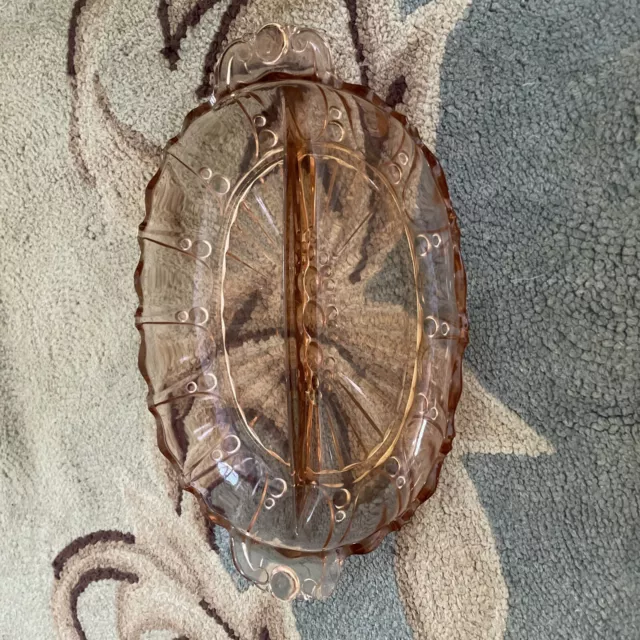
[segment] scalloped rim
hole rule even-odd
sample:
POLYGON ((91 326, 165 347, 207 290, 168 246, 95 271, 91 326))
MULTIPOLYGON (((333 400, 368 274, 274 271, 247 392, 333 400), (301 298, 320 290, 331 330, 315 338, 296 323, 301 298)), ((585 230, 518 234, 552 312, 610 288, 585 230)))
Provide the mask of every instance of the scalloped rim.
MULTIPOLYGON (((455 412, 463 389, 462 366, 464 352, 468 343, 468 320, 466 304, 466 273, 460 252, 460 232, 443 169, 435 156, 421 140, 415 127, 409 123, 407 117, 391 108, 370 89, 331 77, 328 81, 321 83, 334 89, 348 92, 370 102, 400 123, 416 145, 423 153, 430 167, 433 178, 446 206, 454 256, 454 288, 461 325, 460 330, 461 334, 451 364, 451 380, 448 399, 447 431, 430 473, 415 499, 394 519, 361 541, 322 552, 299 552, 270 545, 242 532, 225 518, 210 511, 199 492, 192 487, 181 483, 181 488, 195 495, 198 499, 204 516, 216 524, 258 544, 271 547, 286 557, 321 556, 336 551, 345 557, 356 554, 365 554, 373 551, 390 532, 400 530, 411 518, 418 507, 432 496, 436 489, 444 459, 451 450, 455 432, 455 412)), ((235 92, 219 101, 214 108, 208 103, 201 104, 186 115, 180 133, 169 140, 165 147, 161 165, 148 184, 145 193, 145 216, 139 227, 140 232, 145 230, 150 217, 154 189, 164 167, 170 147, 177 142, 195 120, 213 109, 217 110, 233 97, 235 92)), ((181 474, 180 466, 166 445, 162 419, 151 401, 151 384, 146 363, 146 345, 143 325, 136 323, 141 339, 138 357, 139 369, 149 388, 147 399, 148 407, 156 420, 157 440, 159 449, 181 474)), ((138 236, 141 256, 134 275, 134 282, 139 301, 135 317, 141 317, 144 301, 140 280, 140 275, 144 266, 143 238, 138 236)), ((265 75, 255 86, 268 84, 284 80, 303 83, 315 81, 278 72, 265 75)))

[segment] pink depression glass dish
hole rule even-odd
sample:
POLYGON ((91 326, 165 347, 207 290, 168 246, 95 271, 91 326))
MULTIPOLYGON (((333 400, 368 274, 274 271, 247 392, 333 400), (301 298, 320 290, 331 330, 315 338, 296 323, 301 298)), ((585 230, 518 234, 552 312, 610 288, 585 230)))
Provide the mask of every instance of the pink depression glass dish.
POLYGON ((328 47, 320 35, 309 29, 271 24, 229 45, 216 67, 214 96, 187 116, 181 134, 169 142, 162 165, 147 189, 145 218, 140 228, 141 259, 135 276, 140 302, 136 322, 142 336, 139 365, 149 387, 148 404, 157 421, 159 446, 179 472, 183 488, 198 496, 207 518, 229 530, 234 562, 243 575, 283 600, 325 598, 334 590, 345 557, 374 549, 388 532, 399 529, 435 490, 440 469, 454 437, 454 413, 461 391, 461 363, 467 341, 466 284, 459 248, 459 232, 441 167, 403 116, 391 110, 367 88, 342 82, 334 74, 328 47))

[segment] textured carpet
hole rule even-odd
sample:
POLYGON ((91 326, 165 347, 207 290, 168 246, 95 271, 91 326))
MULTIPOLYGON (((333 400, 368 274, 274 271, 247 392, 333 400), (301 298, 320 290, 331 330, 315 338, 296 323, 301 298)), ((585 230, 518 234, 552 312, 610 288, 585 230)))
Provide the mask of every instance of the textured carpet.
POLYGON ((0 345, 0 638, 23 639, 354 639, 637 639, 640 635, 640 286, 640 5, 636 0, 598 1, 394 0, 257 1, 175 0, 0 0, 0 345), (184 115, 211 91, 211 69, 227 40, 271 20, 325 28, 341 77, 366 83, 408 115, 443 162, 460 221, 468 276, 471 329, 457 437, 437 491, 408 526, 368 556, 349 558, 338 590, 327 603, 282 605, 239 578, 232 569, 223 531, 205 529, 189 497, 181 498, 155 444, 155 427, 144 401, 146 390, 137 368, 138 335, 132 320, 138 302, 133 286, 145 184, 157 167, 161 145, 179 130, 184 115))

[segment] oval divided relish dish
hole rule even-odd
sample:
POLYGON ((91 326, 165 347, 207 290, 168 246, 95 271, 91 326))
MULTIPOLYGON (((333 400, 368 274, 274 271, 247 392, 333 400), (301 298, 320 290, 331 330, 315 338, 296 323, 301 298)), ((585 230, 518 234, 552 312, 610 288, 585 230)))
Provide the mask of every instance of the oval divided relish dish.
POLYGON ((140 302, 136 322, 141 333, 140 368, 149 386, 148 404, 157 421, 159 446, 178 470, 183 488, 197 495, 207 518, 229 530, 234 562, 243 575, 283 600, 325 598, 333 591, 346 556, 372 550, 388 532, 400 528, 435 490, 440 469, 454 437, 454 415, 462 387, 462 356, 467 342, 466 281, 460 254, 458 228, 441 167, 407 121, 366 88, 342 82, 334 75, 329 48, 314 30, 272 24, 229 45, 216 66, 214 96, 187 116, 181 134, 169 142, 161 167, 147 188, 146 215, 139 232, 141 259, 135 276, 140 302))

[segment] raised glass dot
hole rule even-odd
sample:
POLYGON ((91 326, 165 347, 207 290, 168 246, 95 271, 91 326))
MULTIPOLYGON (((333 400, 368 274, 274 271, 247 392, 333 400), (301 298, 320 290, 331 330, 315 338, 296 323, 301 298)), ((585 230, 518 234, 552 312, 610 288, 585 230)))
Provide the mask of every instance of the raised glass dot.
POLYGON ((422 235, 418 235, 416 239, 417 240, 416 245, 416 251, 419 257, 423 257, 426 256, 430 249, 431 245, 430 241, 426 236, 422 235))
POLYGON ((424 392, 420 392, 417 396, 417 400, 419 404, 419 411, 422 412, 426 409, 429 403, 428 399, 425 393, 424 392))
POLYGON ((186 389, 188 393, 194 393, 196 392, 198 388, 196 383, 192 381, 186 385, 186 389))
POLYGON ((347 489, 344 488, 337 490, 333 497, 333 502, 336 509, 344 509, 350 502, 351 498, 351 494, 347 489))
POLYGON ((435 248, 437 248, 441 245, 442 239, 441 241, 441 236, 438 234, 434 234, 432 237, 432 243, 435 248))
POLYGON ((203 167, 199 170, 199 174, 202 179, 207 181, 210 180, 213 174, 211 168, 207 167, 203 167))
POLYGON ((209 317, 208 311, 202 307, 196 307, 191 310, 190 314, 194 323, 200 325, 204 324, 208 321, 209 317))
POLYGON ((331 118, 332 119, 337 120, 341 118, 342 114, 341 110, 339 108, 335 107, 331 107, 329 110, 329 114, 331 118))
POLYGON ((272 130, 268 129, 263 129, 259 134, 258 138, 260 145, 263 149, 270 149, 274 147, 278 142, 278 138, 276 134, 272 130))
POLYGON ((329 138, 335 142, 338 142, 342 140, 344 136, 344 128, 339 123, 335 122, 330 122, 327 126, 327 130, 329 138))
POLYGON ((394 164, 389 164, 388 171, 389 177, 392 183, 395 184, 399 183, 402 176, 402 170, 398 165, 394 164))
POLYGON ((298 580, 288 568, 281 568, 279 567, 272 572, 270 583, 271 591, 276 598, 286 601, 291 600, 297 593, 299 589, 298 580))
POLYGON ((312 340, 308 343, 306 351, 306 360, 308 365, 312 371, 316 371, 322 363, 323 356, 321 347, 317 342, 312 340))
POLYGON ((447 336, 449 334, 450 330, 448 323, 444 322, 442 322, 441 327, 441 332, 443 336, 447 336))
POLYGON ((340 510, 338 510, 335 515, 335 519, 338 523, 343 521, 345 519, 346 515, 344 511, 340 510))
POLYGON ((401 489, 406 484, 406 480, 404 476, 399 476, 396 481, 396 484, 397 488, 401 489))
POLYGON ((396 457, 391 457, 386 461, 385 465, 385 469, 389 476, 394 477, 398 473, 399 469, 399 462, 396 457))
POLYGON ((267 498, 264 503, 265 509, 270 510, 275 506, 275 500, 272 498, 267 498))
POLYGON ((180 311, 176 314, 176 318, 179 322, 183 323, 187 321, 189 319, 189 315, 187 311, 183 310, 181 311, 180 311))
POLYGON ((276 499, 281 497, 287 490, 287 484, 285 480, 281 478, 274 478, 269 485, 268 492, 271 497, 276 499))
POLYGON ((427 336, 431 338, 435 336, 438 330, 438 323, 436 319, 432 316, 428 316, 425 320, 425 332, 427 336))
POLYGON ((211 184, 213 190, 217 193, 221 195, 225 194, 229 191, 230 187, 230 183, 228 179, 220 174, 216 174, 212 179, 211 184))
POLYGON ((266 124, 266 119, 263 115, 259 114, 260 115, 256 115, 253 119, 254 125, 259 128, 264 127, 266 124))
POLYGON ((179 244, 179 248, 183 250, 183 251, 187 251, 191 248, 192 244, 191 240, 187 238, 184 238, 180 240, 179 244))
POLYGON ((196 241, 193 246, 193 250, 196 256, 202 259, 209 257, 212 251, 212 245, 208 241, 203 240, 199 241, 196 241))
POLYGON ((240 449, 241 443, 238 437, 234 435, 231 435, 224 438, 223 447, 225 451, 229 456, 235 453, 240 449))
POLYGON ((406 165, 408 161, 408 157, 406 153, 402 152, 401 151, 398 155, 398 161, 402 166, 406 165))
POLYGON ((309 335, 316 336, 325 324, 325 316, 322 308, 313 301, 309 301, 305 307, 303 317, 303 321, 305 329, 309 335))
POLYGON ((208 392, 213 391, 217 386, 217 378, 214 374, 210 373, 205 373, 202 377, 204 391, 208 392))

